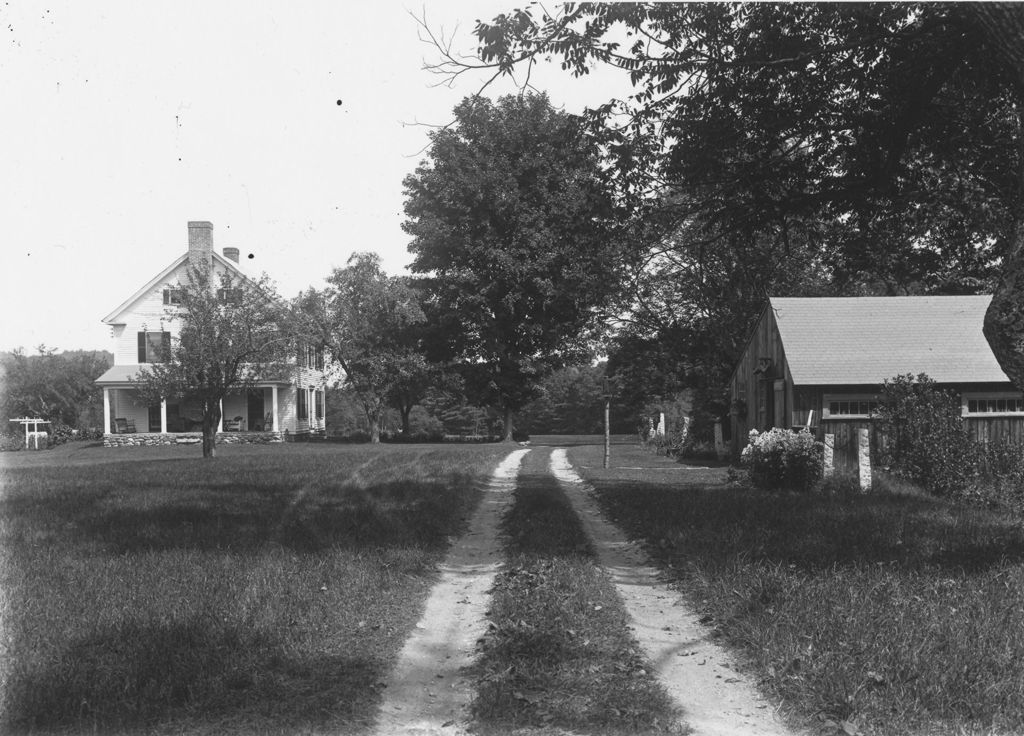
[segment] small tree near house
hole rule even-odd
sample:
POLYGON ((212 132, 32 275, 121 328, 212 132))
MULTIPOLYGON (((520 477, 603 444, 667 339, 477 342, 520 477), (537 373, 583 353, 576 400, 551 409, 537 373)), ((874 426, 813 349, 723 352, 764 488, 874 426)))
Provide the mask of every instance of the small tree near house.
POLYGON ((216 431, 221 418, 221 402, 229 392, 243 391, 253 386, 256 380, 291 370, 287 360, 294 352, 294 338, 283 327, 285 313, 281 302, 268 278, 244 279, 226 273, 219 276, 193 265, 187 272, 187 283, 173 285, 180 303, 168 309, 167 320, 180 324, 180 332, 163 346, 161 361, 140 370, 134 386, 145 400, 155 403, 165 400, 194 401, 202 407, 202 448, 204 458, 216 455, 216 431))
MULTIPOLYGON (((388 401, 404 388, 406 405, 421 393, 416 386, 426 366, 417 351, 413 333, 424 320, 419 294, 405 277, 387 275, 382 269, 379 256, 372 253, 355 253, 344 268, 335 268, 327 280, 327 287, 321 290, 309 289, 296 300, 292 323, 306 341, 327 348, 332 358, 344 372, 343 386, 364 411, 372 442, 379 442, 381 423, 388 401)), ((403 422, 409 414, 403 408, 403 422)))

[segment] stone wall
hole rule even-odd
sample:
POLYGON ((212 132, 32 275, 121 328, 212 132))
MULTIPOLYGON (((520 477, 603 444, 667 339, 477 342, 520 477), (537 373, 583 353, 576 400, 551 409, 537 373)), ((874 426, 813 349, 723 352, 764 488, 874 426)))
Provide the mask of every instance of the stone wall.
MULTIPOLYGON (((202 434, 197 432, 188 433, 150 433, 104 434, 104 447, 133 446, 148 446, 186 444, 198 444, 202 442, 202 434)), ((217 444, 242 444, 251 443, 256 444, 279 443, 284 441, 283 432, 241 432, 219 433, 217 437, 217 444)))

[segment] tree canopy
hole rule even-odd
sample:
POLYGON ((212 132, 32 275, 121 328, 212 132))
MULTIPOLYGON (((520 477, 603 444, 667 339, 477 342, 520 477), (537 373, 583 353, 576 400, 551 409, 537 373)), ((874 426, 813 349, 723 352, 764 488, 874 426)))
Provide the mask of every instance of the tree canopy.
POLYGON ((412 269, 426 293, 436 358, 459 362, 468 391, 481 403, 501 408, 505 417, 505 437, 511 438, 513 413, 535 396, 539 381, 555 368, 588 353, 588 338, 601 329, 600 309, 607 304, 629 259, 614 225, 615 202, 602 176, 598 143, 584 135, 579 119, 555 110, 544 95, 525 94, 498 99, 468 98, 456 107, 454 125, 432 133, 428 157, 405 182, 407 220, 402 227, 411 235, 412 269))
POLYGON ((309 340, 325 347, 344 372, 344 385, 364 411, 373 443, 379 441, 381 416, 390 398, 404 401, 403 418, 407 420, 408 412, 417 395, 428 367, 417 347, 414 328, 424 321, 419 295, 406 277, 389 276, 382 270, 379 256, 373 253, 356 253, 349 258, 346 267, 334 269, 324 290, 312 289, 300 295, 296 303, 298 331, 309 340))
MULTIPOLYGON (((589 114, 590 132, 607 151, 609 177, 622 201, 649 227, 647 276, 682 284, 659 317, 670 330, 686 329, 746 310, 746 320, 730 323, 734 332, 754 317, 753 306, 767 294, 972 293, 996 289, 985 332, 1006 372, 1024 388, 1021 345, 1024 340, 1021 259, 1024 232, 1024 161, 1020 114, 1024 96, 1024 5, 1004 3, 642 3, 569 3, 551 17, 537 4, 477 25, 480 65, 504 72, 553 56, 571 73, 582 76, 598 65, 617 67, 634 82, 634 94, 598 107, 589 114), (741 284, 744 268, 755 277, 741 284)), ((647 325, 638 334, 655 338, 662 330, 647 325)), ((449 59, 449 72, 457 73, 462 63, 449 59)))

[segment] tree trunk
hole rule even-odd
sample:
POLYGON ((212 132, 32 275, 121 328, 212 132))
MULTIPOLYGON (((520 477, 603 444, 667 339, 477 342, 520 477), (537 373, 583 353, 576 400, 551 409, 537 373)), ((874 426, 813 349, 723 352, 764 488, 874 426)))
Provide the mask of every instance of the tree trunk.
POLYGON ((211 458, 216 457, 216 432, 220 419, 220 409, 219 402, 207 401, 204 404, 204 409, 202 427, 202 449, 204 458, 211 458))
POLYGON ((513 442, 513 410, 507 406, 504 409, 504 442, 513 442))
POLYGON ((1024 115, 1024 44, 1020 43, 1024 35, 1024 4, 1012 3, 968 3, 963 6, 974 18, 984 35, 985 44, 997 62, 1015 83, 1018 106, 1018 136, 1021 148, 1018 154, 1018 186, 1013 241, 1004 260, 1000 282, 985 316, 984 333, 1000 366, 1016 387, 1024 391, 1024 128, 1020 116, 1024 115))
POLYGON ((407 436, 411 433, 410 424, 410 416, 412 407, 411 405, 407 407, 404 406, 400 409, 402 425, 402 431, 403 435, 407 436))

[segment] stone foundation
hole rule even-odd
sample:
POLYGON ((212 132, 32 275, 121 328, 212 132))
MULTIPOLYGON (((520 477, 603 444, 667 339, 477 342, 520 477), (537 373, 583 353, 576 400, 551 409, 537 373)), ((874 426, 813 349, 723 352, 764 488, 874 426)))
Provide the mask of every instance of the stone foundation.
MULTIPOLYGON (((202 434, 198 432, 186 433, 148 433, 104 434, 104 447, 135 446, 148 446, 186 444, 200 444, 202 440, 202 434)), ((284 432, 226 432, 217 434, 217 444, 258 444, 279 443, 284 441, 284 432)))

